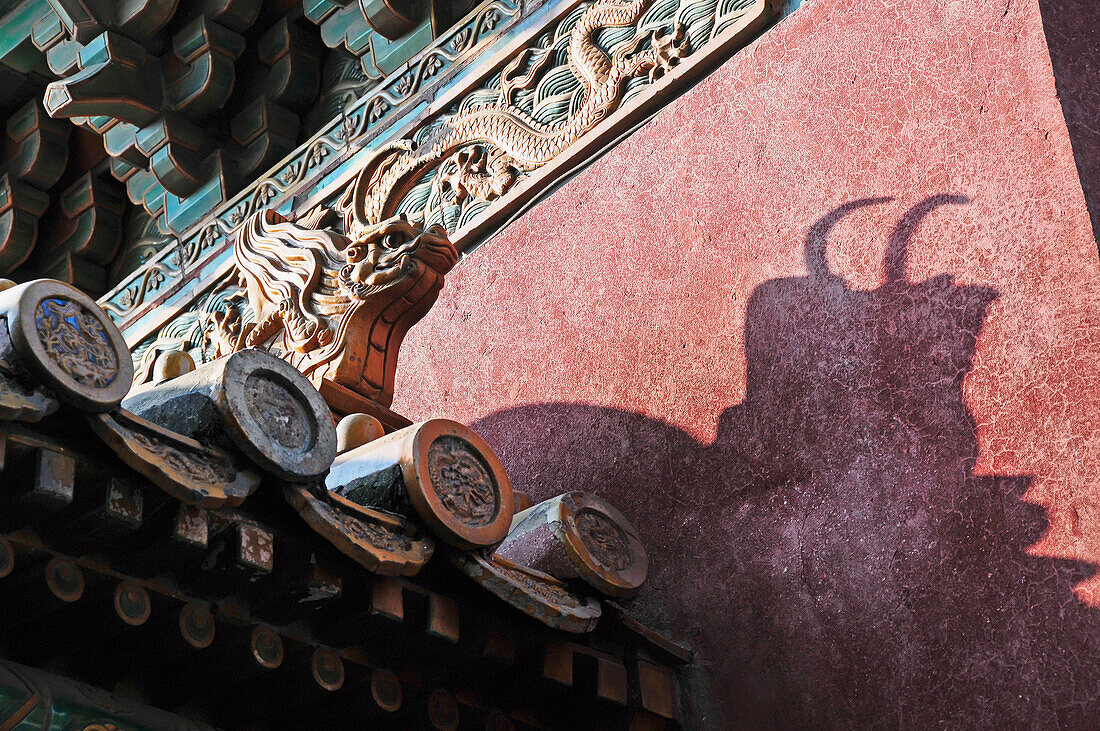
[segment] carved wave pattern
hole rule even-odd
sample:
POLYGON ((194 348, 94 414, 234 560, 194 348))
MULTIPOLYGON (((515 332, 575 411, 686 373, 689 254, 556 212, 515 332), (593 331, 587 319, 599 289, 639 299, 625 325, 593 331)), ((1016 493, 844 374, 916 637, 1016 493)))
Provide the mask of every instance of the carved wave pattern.
MULTIPOLYGON (((539 37, 525 63, 519 65, 508 75, 513 79, 533 75, 521 88, 512 88, 511 105, 541 124, 551 126, 564 125, 577 116, 584 102, 585 89, 569 65, 570 34, 586 10, 596 3, 589 2, 580 5, 563 18, 555 28, 539 37)), ((594 37, 594 43, 609 59, 639 33, 648 34, 666 32, 679 25, 683 32, 685 53, 696 53, 746 13, 759 5, 760 0, 655 0, 634 25, 601 29, 594 37)), ((426 173, 401 201, 396 211, 426 224, 441 224, 451 233, 471 225, 493 202, 473 195, 451 201, 435 179, 444 167, 440 166, 426 173)), ((444 116, 419 130, 414 139, 422 145, 455 115, 481 106, 500 105, 506 101, 500 74, 496 74, 481 87, 469 93, 444 116)), ((628 80, 619 107, 644 91, 652 81, 643 74, 628 80)), ((533 171, 519 170, 518 180, 528 177, 533 171)), ((637 47, 639 51, 651 46, 647 42, 637 47)))
POLYGON ((225 249, 231 233, 251 214, 284 199, 314 175, 333 154, 344 150, 405 110, 405 103, 427 87, 441 81, 446 71, 476 47, 501 33, 509 21, 518 15, 520 6, 517 0, 493 0, 484 4, 463 23, 441 38, 409 69, 370 91, 364 91, 358 100, 325 127, 325 131, 298 151, 270 176, 259 178, 231 201, 220 208, 213 218, 183 238, 177 246, 161 252, 101 300, 101 304, 122 327, 155 294, 179 285, 189 271, 225 249))

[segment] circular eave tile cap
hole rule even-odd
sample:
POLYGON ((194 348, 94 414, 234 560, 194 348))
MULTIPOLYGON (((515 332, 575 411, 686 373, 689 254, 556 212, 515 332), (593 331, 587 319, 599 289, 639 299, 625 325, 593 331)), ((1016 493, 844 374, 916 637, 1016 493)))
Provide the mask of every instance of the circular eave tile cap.
POLYGON ((22 363, 32 374, 55 391, 59 399, 75 408, 94 413, 106 412, 118 406, 131 388, 134 370, 128 347, 114 322, 90 297, 72 286, 54 280, 40 279, 0 291, 0 314, 6 316, 11 342, 22 363))
POLYGON ((433 419, 416 426, 416 435, 409 443, 409 452, 402 461, 403 474, 410 502, 417 513, 441 539, 458 548, 471 549, 490 546, 500 542, 508 532, 514 512, 514 499, 511 484, 503 465, 484 439, 466 425, 446 419, 433 419), (444 484, 438 477, 442 473, 436 460, 454 461, 452 472, 458 475, 455 481, 444 484), (470 469, 463 469, 458 462, 471 459, 470 469), (487 496, 477 494, 486 491, 492 494, 487 496))
POLYGON ((327 404, 312 383, 299 371, 284 360, 263 351, 248 349, 232 354, 225 364, 223 387, 226 400, 233 407, 227 410, 227 432, 236 445, 259 466, 281 478, 293 482, 308 481, 325 474, 336 455, 336 430, 327 404))
POLYGON ((636 593, 645 580, 648 570, 648 556, 635 528, 613 505, 595 495, 578 491, 562 495, 555 515, 548 515, 548 520, 558 520, 564 529, 563 541, 570 559, 583 580, 601 592, 617 597, 629 597, 636 593))

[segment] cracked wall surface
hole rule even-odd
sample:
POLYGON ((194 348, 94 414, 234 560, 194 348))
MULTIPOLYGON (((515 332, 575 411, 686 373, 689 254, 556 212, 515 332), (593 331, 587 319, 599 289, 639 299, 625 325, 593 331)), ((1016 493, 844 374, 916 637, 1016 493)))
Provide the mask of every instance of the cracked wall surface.
POLYGON ((517 488, 542 499, 566 490, 589 490, 610 499, 635 523, 651 554, 651 580, 634 608, 700 651, 688 705, 694 725, 757 726, 817 725, 1094 727, 1100 704, 1100 437, 1100 302, 1097 249, 1084 193, 1074 146, 1058 96, 1043 21, 1076 5, 1032 0, 926 2, 813 0, 491 241, 451 274, 437 305, 405 340, 394 407, 411 417, 445 416, 472 423, 499 453, 517 488))

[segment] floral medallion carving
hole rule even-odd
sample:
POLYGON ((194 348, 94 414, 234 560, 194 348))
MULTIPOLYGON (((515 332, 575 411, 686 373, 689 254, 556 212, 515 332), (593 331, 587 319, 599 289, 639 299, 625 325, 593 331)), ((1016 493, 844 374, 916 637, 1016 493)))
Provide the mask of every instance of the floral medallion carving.
POLYGON ((460 520, 469 525, 486 525, 493 520, 498 509, 497 493, 492 477, 471 445, 458 437, 443 436, 434 440, 428 450, 428 468, 432 486, 442 503, 460 520))
POLYGON ((119 362, 106 329, 96 315, 77 302, 63 297, 50 297, 39 302, 34 319, 36 330, 44 351, 63 372, 80 384, 94 388, 106 388, 114 381, 119 371, 119 362))

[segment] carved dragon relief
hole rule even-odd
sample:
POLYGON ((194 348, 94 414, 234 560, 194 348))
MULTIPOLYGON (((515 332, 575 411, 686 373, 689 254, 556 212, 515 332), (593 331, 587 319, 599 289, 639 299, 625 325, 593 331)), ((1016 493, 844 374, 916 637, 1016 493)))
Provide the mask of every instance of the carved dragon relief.
POLYGON ((241 292, 227 283, 211 294, 178 346, 164 342, 167 331, 143 349, 141 374, 148 374, 159 351, 182 346, 203 360, 255 346, 275 352, 306 374, 318 387, 330 380, 386 407, 391 401, 398 348, 405 333, 434 303, 446 274, 459 259, 434 206, 445 200, 485 205, 505 195, 520 180, 556 158, 618 109, 633 91, 675 69, 693 45, 706 43, 721 27, 759 4, 759 0, 729 0, 697 10, 676 0, 597 0, 577 7, 539 42, 519 52, 493 80, 410 137, 384 146, 374 153, 331 210, 320 206, 292 221, 272 211, 260 211, 247 218, 234 235, 234 259, 241 292), (542 98, 552 76, 553 97, 568 97, 567 103, 550 116, 531 106, 533 97, 542 98), (409 193, 431 187, 428 198, 409 193), (327 220, 335 213, 343 214, 341 222, 327 220))
MULTIPOLYGON (((629 80, 645 76, 651 83, 677 65, 687 52, 682 25, 677 21, 664 30, 647 32, 638 21, 655 0, 599 0, 584 10, 568 34, 568 67, 580 85, 582 100, 576 111, 553 123, 542 122, 513 102, 515 95, 535 85, 548 63, 556 57, 552 49, 523 49, 501 73, 499 97, 493 102, 465 108, 430 129, 421 142, 404 139, 381 148, 364 167, 337 206, 345 215, 345 229, 353 238, 396 213, 405 196, 421 179, 434 172, 435 200, 477 198, 488 202, 502 196, 524 175, 548 163, 619 107, 629 80), (633 35, 608 54, 597 44, 597 37, 604 29, 636 26, 633 35), (530 54, 535 60, 525 68, 530 54)), ((419 213, 427 221, 428 211, 419 213)))

